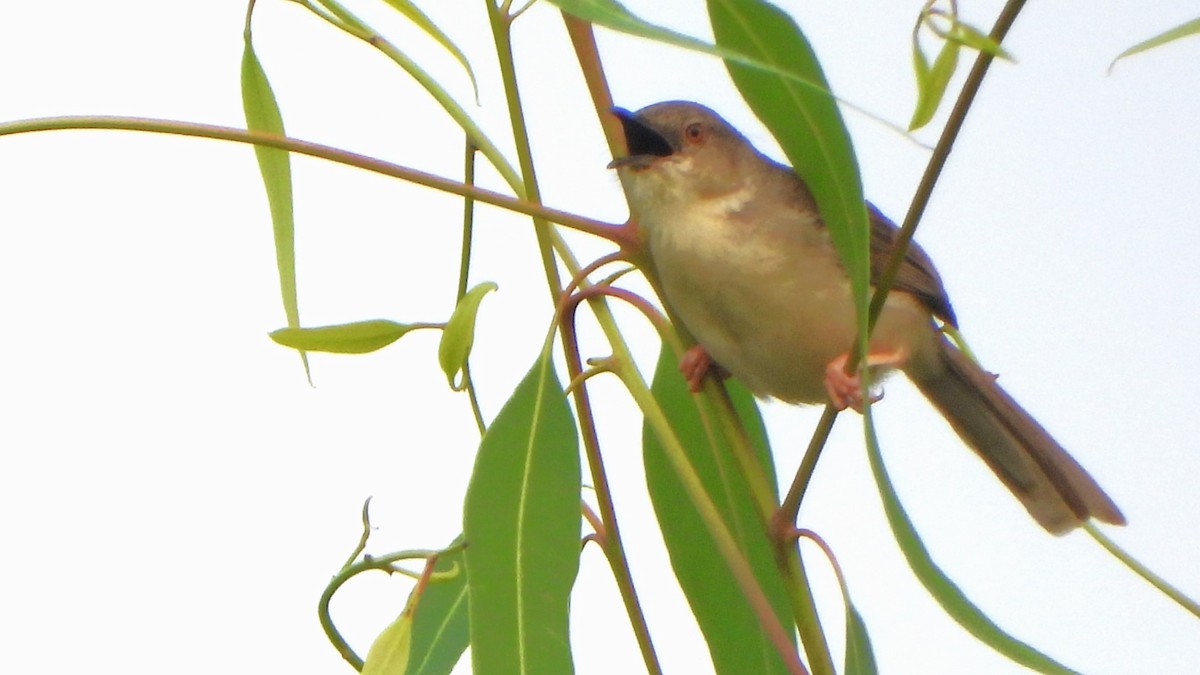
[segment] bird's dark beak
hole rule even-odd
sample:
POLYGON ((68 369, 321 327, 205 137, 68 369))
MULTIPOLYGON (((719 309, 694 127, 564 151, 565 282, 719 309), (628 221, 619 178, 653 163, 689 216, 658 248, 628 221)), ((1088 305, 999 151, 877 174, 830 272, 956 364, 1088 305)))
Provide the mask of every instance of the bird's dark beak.
POLYGON ((670 156, 675 151, 668 141, 659 133, 640 120, 633 112, 615 106, 612 111, 622 124, 626 138, 629 155, 622 158, 616 159, 609 163, 608 168, 615 168, 623 166, 645 166, 655 158, 670 156))

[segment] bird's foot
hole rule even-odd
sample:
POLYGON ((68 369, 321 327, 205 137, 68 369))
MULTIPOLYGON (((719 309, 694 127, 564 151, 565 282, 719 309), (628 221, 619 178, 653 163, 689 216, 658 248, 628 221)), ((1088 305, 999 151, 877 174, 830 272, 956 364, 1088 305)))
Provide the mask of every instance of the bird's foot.
MULTIPOLYGON (((839 411, 849 407, 860 413, 863 411, 864 401, 859 373, 850 374, 846 372, 846 364, 850 355, 846 353, 835 358, 827 365, 824 385, 833 406, 839 411)), ((908 352, 902 348, 893 351, 868 353, 864 367, 894 367, 902 364, 907 360, 908 352)), ((883 392, 870 393, 870 402, 875 403, 883 399, 883 392)))
POLYGON ((680 361, 679 369, 688 382, 689 390, 694 393, 701 391, 704 377, 710 373, 719 378, 723 378, 728 375, 718 364, 714 363, 706 350, 701 345, 694 345, 686 351, 680 361))

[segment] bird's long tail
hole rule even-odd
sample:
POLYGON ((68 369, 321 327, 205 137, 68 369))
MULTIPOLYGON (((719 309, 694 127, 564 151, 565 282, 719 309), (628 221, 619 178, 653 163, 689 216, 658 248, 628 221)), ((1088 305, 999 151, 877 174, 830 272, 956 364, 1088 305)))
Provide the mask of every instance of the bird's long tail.
POLYGON ((1091 517, 1111 524, 1124 524, 1125 520, 1119 509, 1081 465, 1077 462, 1022 408, 996 382, 996 378, 939 335, 935 363, 910 370, 910 379, 941 412, 966 443, 972 447, 1045 529, 1056 534, 1066 533, 1091 517))

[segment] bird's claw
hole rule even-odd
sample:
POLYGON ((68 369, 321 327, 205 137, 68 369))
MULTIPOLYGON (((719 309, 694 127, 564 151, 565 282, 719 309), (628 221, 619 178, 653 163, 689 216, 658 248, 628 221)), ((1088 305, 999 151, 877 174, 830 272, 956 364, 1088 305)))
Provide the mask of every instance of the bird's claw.
MULTIPOLYGON (((858 373, 851 374, 846 372, 846 364, 849 358, 849 353, 840 355, 827 365, 824 386, 835 409, 840 411, 849 407, 862 414, 864 404, 861 379, 858 373)), ((869 353, 865 363, 865 367, 893 367, 903 364, 907 358, 907 352, 901 348, 893 351, 869 353)), ((876 403, 883 399, 883 391, 869 393, 870 403, 876 403)))
POLYGON ((680 360, 679 369, 688 383, 689 390, 694 393, 700 392, 703 385, 703 379, 710 373, 720 378, 726 377, 724 370, 717 364, 712 361, 710 355, 702 346, 697 344, 688 349, 680 360))

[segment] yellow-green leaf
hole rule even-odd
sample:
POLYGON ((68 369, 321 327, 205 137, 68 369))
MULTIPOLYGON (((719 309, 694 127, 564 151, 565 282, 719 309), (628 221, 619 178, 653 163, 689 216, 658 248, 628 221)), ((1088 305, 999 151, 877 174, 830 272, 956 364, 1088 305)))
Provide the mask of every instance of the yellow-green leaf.
POLYGON ((1152 49, 1188 36, 1200 34, 1200 17, 1175 27, 1137 44, 1124 51, 1115 58, 1109 68, 1110 72, 1117 61, 1132 55, 1152 49))
POLYGON ((941 103, 950 80, 956 70, 961 46, 958 42, 946 40, 933 64, 930 68, 914 42, 914 61, 920 55, 919 63, 925 66, 924 73, 919 65, 917 71, 918 98, 909 127, 910 131, 924 126, 931 120, 941 103))
POLYGON ((414 593, 401 615, 379 635, 372 645, 364 662, 360 675, 404 675, 407 667, 412 636, 412 627, 413 623, 412 610, 417 598, 414 593))
POLYGON ((478 309, 484 295, 499 288, 494 282, 483 282, 468 291, 459 302, 444 329, 438 352, 439 362, 448 379, 451 388, 457 391, 461 390, 463 384, 456 381, 466 364, 473 345, 476 320, 478 309))
POLYGON ((285 328, 274 331, 269 335, 274 341, 284 346, 300 350, 352 354, 360 354, 375 351, 389 345, 410 331, 424 326, 398 323, 393 321, 378 319, 344 324, 306 328, 285 328))
POLYGON ((465 55, 449 37, 440 29, 413 3, 408 0, 383 0, 389 5, 404 15, 451 54, 463 67, 471 83, 476 98, 478 101, 478 87, 474 71, 465 55))
POLYGON ((998 43, 986 34, 970 25, 956 20, 949 33, 945 36, 947 40, 959 43, 972 49, 1009 61, 1015 61, 1011 55, 998 43))
MULTIPOLYGON (((272 220, 277 269, 287 325, 293 329, 299 326, 299 318, 295 261, 293 198, 289 155, 286 151, 255 144, 254 149, 264 184, 272 220)), ((281 113, 270 83, 253 47, 249 15, 244 31, 244 48, 241 66, 241 84, 244 110, 248 130, 285 136, 281 113)), ((306 374, 311 379, 307 358, 302 350, 301 355, 306 374)))

